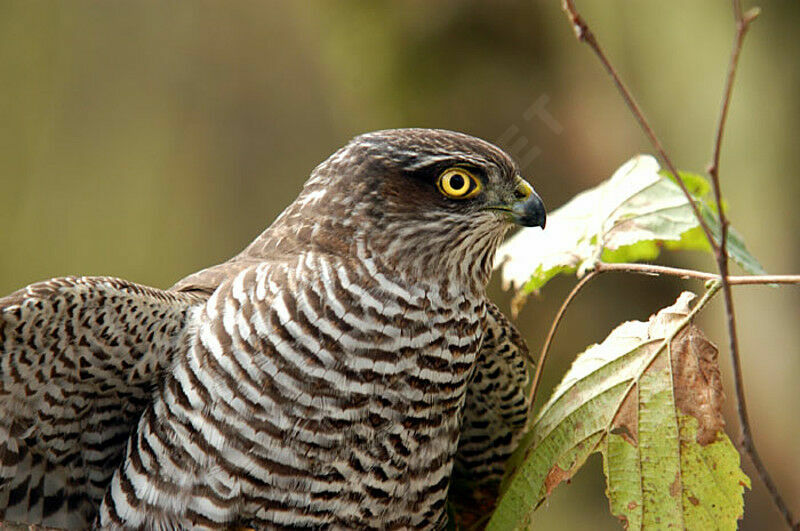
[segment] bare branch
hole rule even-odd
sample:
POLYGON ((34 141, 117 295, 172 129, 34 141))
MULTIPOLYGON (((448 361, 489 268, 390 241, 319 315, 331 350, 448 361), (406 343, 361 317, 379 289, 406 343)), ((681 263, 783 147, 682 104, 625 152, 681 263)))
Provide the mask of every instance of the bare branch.
MULTIPOLYGON (((751 22, 759 15, 759 9, 750 10, 746 15, 741 12, 741 6, 735 0, 734 5, 737 30, 731 55, 720 114, 716 131, 712 161, 707 170, 712 177, 718 179, 718 171, 720 158, 722 139, 726 123, 739 58, 744 38, 751 22)), ((719 206, 720 197, 716 197, 719 206)))
POLYGON ((711 247, 716 251, 718 245, 714 238, 713 233, 703 217, 697 204, 680 177, 675 165, 665 151, 660 141, 645 117, 641 109, 602 50, 597 40, 585 21, 577 11, 572 0, 562 0, 562 7, 569 19, 578 40, 584 42, 591 47, 611 77, 618 90, 663 162, 674 177, 688 201, 711 247))
MULTIPOLYGON (((656 276, 664 275, 688 279, 696 279, 705 281, 714 280, 720 280, 721 276, 717 274, 694 270, 649 264, 635 263, 612 263, 600 262, 595 265, 595 270, 602 272, 608 271, 633 273, 656 276)), ((744 275, 740 276, 728 276, 727 280, 730 285, 800 284, 800 275, 744 275)))
POLYGON ((529 392, 529 425, 533 419, 534 403, 546 360, 548 355, 549 349, 558 327, 568 307, 572 301, 586 284, 601 273, 603 271, 595 270, 583 277, 574 287, 562 304, 557 313, 552 323, 540 353, 532 383, 529 392))

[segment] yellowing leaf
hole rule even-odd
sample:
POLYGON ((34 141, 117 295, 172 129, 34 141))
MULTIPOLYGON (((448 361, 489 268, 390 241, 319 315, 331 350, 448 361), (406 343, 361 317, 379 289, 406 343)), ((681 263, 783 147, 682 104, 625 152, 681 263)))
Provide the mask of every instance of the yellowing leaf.
POLYGON ((517 529, 527 527, 533 520, 533 511, 559 483, 571 477, 595 450, 603 455, 611 511, 625 522, 628 529, 661 529, 669 527, 697 529, 732 529, 741 515, 743 487, 750 483, 739 467, 739 455, 724 433, 721 410, 723 397, 716 349, 690 321, 698 307, 689 308, 694 295, 686 292, 671 306, 660 311, 647 322, 630 321, 618 326, 601 344, 592 346, 579 356, 538 416, 515 457, 515 469, 504 483, 502 496, 488 529, 517 529))

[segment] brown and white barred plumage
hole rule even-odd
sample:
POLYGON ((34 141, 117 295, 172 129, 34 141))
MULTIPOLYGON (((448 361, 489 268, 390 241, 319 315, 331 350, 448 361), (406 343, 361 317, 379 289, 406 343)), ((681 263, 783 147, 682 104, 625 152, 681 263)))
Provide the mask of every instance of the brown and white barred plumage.
POLYGON ((505 462, 516 447, 517 437, 527 421, 527 393, 521 391, 528 385, 530 374, 527 361, 527 347, 519 334, 495 305, 488 303, 482 344, 477 357, 477 368, 468 386, 456 464, 463 477, 472 482, 492 481, 501 478, 505 470, 505 462))
POLYGON ((93 513, 104 490, 97 522, 101 527, 159 529, 243 526, 259 528, 438 528, 445 523, 445 505, 454 460, 476 480, 497 480, 524 420, 525 344, 484 294, 495 249, 509 226, 505 217, 489 209, 465 210, 465 203, 444 200, 424 173, 440 164, 460 164, 486 171, 486 197, 514 198, 516 167, 499 149, 469 136, 439 130, 394 130, 359 136, 317 168, 296 201, 245 251, 228 262, 188 277, 165 293, 105 278, 50 282, 75 285, 50 291, 49 283, 40 284, 40 296, 20 292, 0 301, 2 356, 0 411, 13 413, 0 436, 0 516, 77 528, 93 513), (108 440, 84 418, 72 424, 97 438, 76 442, 70 430, 58 432, 64 403, 76 411, 109 409, 108 440), (36 410, 25 385, 54 405, 35 427, 20 431, 16 409, 36 410), (19 370, 37 364, 45 372, 53 366, 67 374, 74 365, 80 385, 19 370), (61 452, 68 453, 64 480, 48 479, 61 452), (87 454, 96 460, 99 451, 106 459, 97 470, 87 466, 87 454), (53 491, 73 494, 74 501, 56 504, 53 491), (59 297, 73 301, 57 309, 45 307, 59 297), (34 460, 27 469, 15 465, 16 455, 34 460), (133 432, 122 457, 119 444, 133 427, 133 432), (119 292, 129 298, 110 305, 110 294, 119 292), (78 339, 87 334, 105 341, 86 344, 78 339), (39 343, 45 335, 60 338, 47 346, 39 343), (29 315, 17 309, 22 304, 35 308, 29 315), (108 488, 103 488, 112 469, 117 468, 108 488), (124 405, 107 403, 115 395, 124 405), (50 319, 60 311, 66 319, 50 319))
POLYGON ((32 285, 0 300, 0 497, 0 520, 36 522, 69 528, 82 528, 92 520, 132 430, 144 407, 151 401, 155 377, 170 363, 190 307, 203 300, 194 294, 164 292, 112 278, 87 277, 57 279, 32 285))

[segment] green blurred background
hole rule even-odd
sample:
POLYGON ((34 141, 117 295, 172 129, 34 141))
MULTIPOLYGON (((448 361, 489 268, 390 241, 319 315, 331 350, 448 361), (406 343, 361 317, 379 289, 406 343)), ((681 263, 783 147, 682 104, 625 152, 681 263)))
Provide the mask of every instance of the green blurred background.
MULTIPOLYGON (((0 9, 0 295, 39 279, 70 274, 108 274, 160 287, 238 252, 292 200, 312 168, 355 134, 376 129, 411 126, 440 127, 464 131, 500 143, 525 162, 525 172, 551 209, 607 177, 631 155, 651 150, 594 56, 576 41, 556 1, 430 2, 54 2, 3 0, 0 9)), ((769 272, 798 273, 800 129, 800 5, 796 2, 766 3, 745 44, 724 147, 721 171, 733 221, 769 272)), ((581 2, 581 7, 615 65, 632 88, 679 167, 703 173, 708 161, 734 29, 727 1, 581 2)), ((751 418, 763 457, 796 513, 800 511, 800 348, 800 293, 797 288, 741 287, 735 291, 751 418)), ((681 289, 703 289, 699 283, 610 275, 588 288, 571 308, 558 336, 545 379, 545 395, 580 349, 603 338, 622 319, 641 319, 673 301, 681 289)), ((595 458, 568 486, 561 486, 537 513, 542 529, 619 529, 605 503, 599 459, 595 458)), ((575 280, 557 279, 526 307, 517 322, 536 351, 554 312, 575 280)), ((747 495, 743 529, 777 529, 781 522, 756 477, 747 495)), ((708 333, 722 348, 728 395, 732 396, 720 299, 700 320, 708 333)), ((664 263, 713 269, 709 257, 686 252, 664 257, 664 263)), ((507 308, 509 298, 494 281, 493 294, 507 308)), ((729 399, 729 432, 735 437, 737 427, 729 399)))

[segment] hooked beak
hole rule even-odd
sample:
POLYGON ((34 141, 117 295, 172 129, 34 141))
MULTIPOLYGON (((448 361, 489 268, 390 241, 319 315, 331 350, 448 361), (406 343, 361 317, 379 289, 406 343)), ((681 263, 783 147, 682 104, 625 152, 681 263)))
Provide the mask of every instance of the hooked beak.
POLYGON ((544 228, 546 221, 546 213, 544 205, 541 199, 533 189, 531 185, 520 177, 517 177, 517 186, 514 192, 515 199, 511 203, 493 208, 507 213, 509 220, 519 225, 527 227, 539 227, 544 228))

